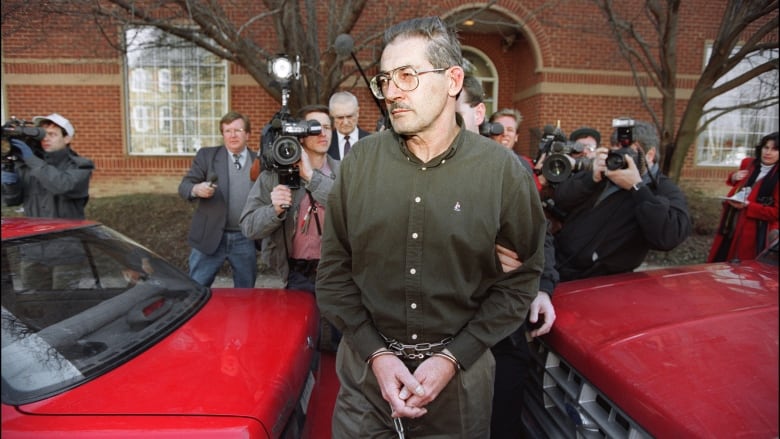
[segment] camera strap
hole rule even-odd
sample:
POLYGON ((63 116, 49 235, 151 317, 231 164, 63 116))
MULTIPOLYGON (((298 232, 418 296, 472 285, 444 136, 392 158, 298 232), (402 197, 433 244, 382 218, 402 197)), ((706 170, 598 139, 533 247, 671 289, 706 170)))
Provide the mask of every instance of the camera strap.
POLYGON ((315 222, 317 228, 318 236, 322 236, 322 232, 321 225, 319 221, 318 208, 315 200, 311 192, 306 188, 306 193, 309 199, 310 203, 308 210, 304 219, 305 223, 303 234, 307 232, 306 231, 310 217, 313 214, 315 222))

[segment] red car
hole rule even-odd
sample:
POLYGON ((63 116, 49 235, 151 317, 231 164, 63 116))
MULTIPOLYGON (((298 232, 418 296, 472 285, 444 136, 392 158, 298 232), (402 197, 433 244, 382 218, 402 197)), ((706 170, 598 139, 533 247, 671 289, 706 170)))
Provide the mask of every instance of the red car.
MULTIPOLYGON (((321 356, 316 348, 320 319, 312 294, 276 289, 206 289, 152 252, 103 225, 88 221, 2 218, 2 438, 88 437, 93 438, 277 438, 322 437, 321 432, 329 432, 335 383, 321 383, 321 356)), ((333 379, 332 367, 326 380, 333 379)))
POLYGON ((756 260, 684 266, 562 283, 556 290, 553 300, 557 316, 553 330, 540 341, 530 342, 536 366, 532 373, 532 384, 526 396, 523 418, 529 437, 578 438, 600 437, 641 438, 778 438, 778 246, 777 241, 756 260))

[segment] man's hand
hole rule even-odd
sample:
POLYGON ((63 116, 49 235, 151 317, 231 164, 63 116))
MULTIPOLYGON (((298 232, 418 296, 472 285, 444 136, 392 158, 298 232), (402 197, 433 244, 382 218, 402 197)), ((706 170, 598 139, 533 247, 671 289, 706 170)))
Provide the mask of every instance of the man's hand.
POLYGON ((210 198, 214 196, 217 186, 217 185, 207 181, 204 181, 193 186, 192 195, 199 198, 210 198))
POLYGON ((21 140, 16 138, 10 139, 10 144, 15 147, 19 150, 21 154, 23 159, 26 160, 34 155, 32 150, 26 143, 21 140))
MULTIPOLYGON (((427 390, 411 373, 399 358, 394 355, 383 355, 375 358, 371 361, 371 368, 378 382, 382 396, 390 405, 393 417, 400 417, 417 418, 426 414, 427 410, 421 402, 427 395, 427 390), (407 405, 407 400, 414 399, 415 405, 407 405), (410 399, 410 393, 415 395, 410 399)), ((448 361, 445 359, 438 359, 442 361, 448 361)), ((420 367, 428 361, 427 359, 420 367)))
POLYGON ((311 161, 305 148, 301 148, 301 158, 299 162, 299 174, 306 182, 310 182, 312 178, 313 174, 313 168, 311 164, 311 161))
POLYGON ((606 170, 604 175, 616 185, 622 189, 627 190, 631 188, 634 185, 642 181, 639 171, 636 164, 630 155, 624 155, 625 163, 626 161, 628 167, 626 169, 610 170, 606 170))
POLYGON ((556 318, 555 311, 548 293, 539 290, 536 297, 532 302, 529 309, 528 319, 531 324, 537 323, 543 314, 543 324, 539 327, 530 331, 529 334, 532 337, 537 337, 549 333, 553 325, 556 318))
POLYGON ((522 262, 519 260, 519 256, 516 252, 509 249, 498 244, 495 245, 497 255, 502 267, 503 272, 509 272, 516 269, 520 268, 522 266, 522 262))
POLYGON ((606 163, 606 158, 608 154, 609 149, 605 147, 598 147, 595 152, 595 156, 592 163, 592 177, 593 181, 597 183, 600 182, 604 175, 607 170, 606 163))
POLYGON ((424 394, 414 393, 407 387, 402 388, 399 397, 405 400, 406 407, 423 408, 437 397, 455 375, 457 371, 457 367, 451 360, 437 356, 431 356, 422 362, 414 372, 413 376, 420 384, 424 389, 424 394))
POLYGON ((270 195, 272 204, 274 208, 277 215, 281 215, 286 210, 285 206, 291 206, 293 199, 292 190, 288 186, 284 185, 276 185, 273 189, 270 195))
POLYGON ((16 172, 12 171, 2 171, 1 174, 1 180, 2 184, 7 185, 14 184, 18 182, 18 175, 16 172))

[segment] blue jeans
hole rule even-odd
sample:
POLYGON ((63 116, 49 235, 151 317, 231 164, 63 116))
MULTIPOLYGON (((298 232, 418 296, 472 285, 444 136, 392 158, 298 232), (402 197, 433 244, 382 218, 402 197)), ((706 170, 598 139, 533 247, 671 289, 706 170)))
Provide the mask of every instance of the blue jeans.
POLYGON ((213 254, 207 255, 194 248, 192 249, 189 259, 190 277, 200 284, 205 286, 210 287, 226 259, 232 267, 234 288, 253 288, 257 275, 256 249, 253 241, 248 239, 240 232, 224 232, 217 249, 213 254))

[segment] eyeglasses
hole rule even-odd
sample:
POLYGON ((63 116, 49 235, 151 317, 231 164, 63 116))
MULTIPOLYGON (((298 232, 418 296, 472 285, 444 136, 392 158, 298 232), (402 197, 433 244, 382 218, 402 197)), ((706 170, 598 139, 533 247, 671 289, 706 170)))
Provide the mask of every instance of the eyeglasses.
POLYGON ((370 80, 370 87, 372 92, 377 99, 385 99, 385 95, 391 78, 397 88, 403 91, 414 91, 419 85, 419 76, 426 73, 446 71, 450 67, 444 68, 436 68, 428 70, 418 71, 410 66, 403 66, 390 71, 378 74, 370 80))
POLYGON ((356 115, 354 114, 348 114, 350 115, 337 116, 333 116, 333 119, 337 121, 342 121, 351 120, 355 119, 356 115))
POLYGON ((235 134, 241 135, 246 131, 243 129, 225 129, 227 130, 223 130, 223 135, 230 136, 231 136, 235 134))

